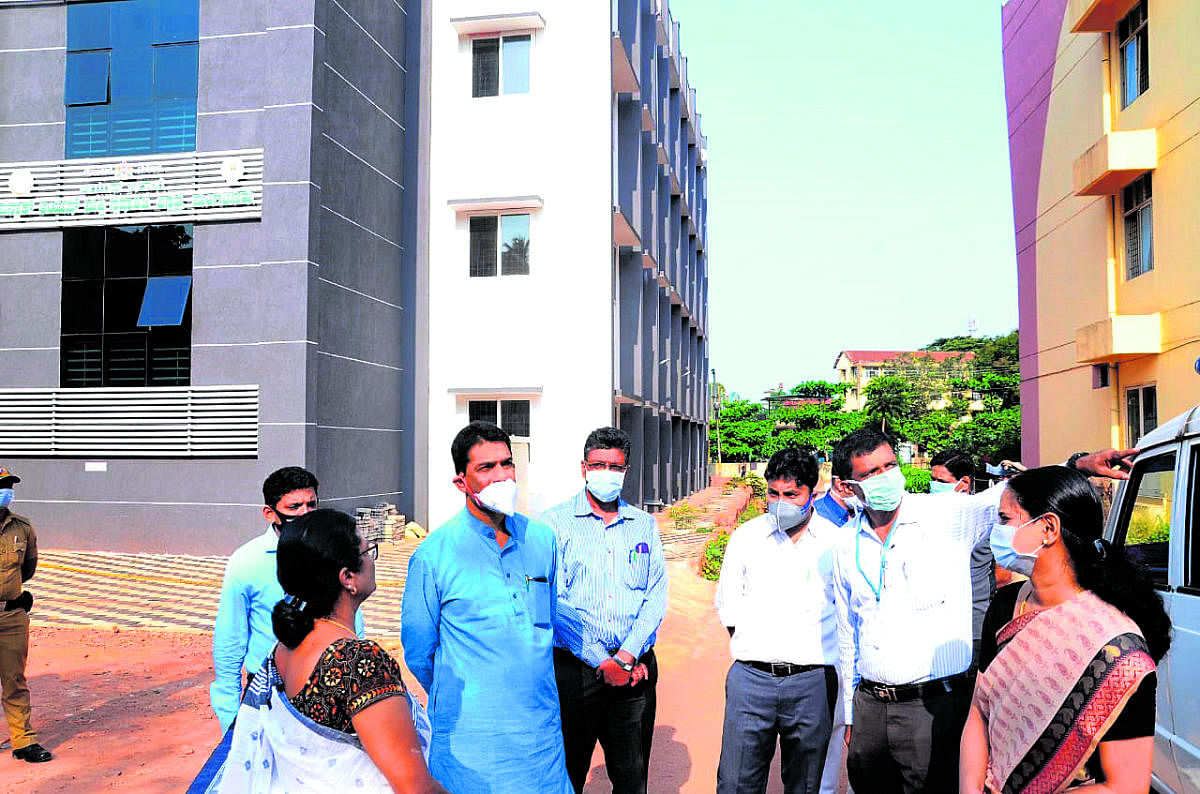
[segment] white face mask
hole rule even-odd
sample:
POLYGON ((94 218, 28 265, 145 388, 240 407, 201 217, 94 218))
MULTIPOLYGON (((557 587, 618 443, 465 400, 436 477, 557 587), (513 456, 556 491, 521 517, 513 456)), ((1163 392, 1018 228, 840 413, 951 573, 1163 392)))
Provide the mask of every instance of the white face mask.
POLYGON ((516 511, 518 492, 517 481, 510 479, 491 483, 480 491, 476 496, 478 503, 488 510, 508 516, 512 516, 516 511))

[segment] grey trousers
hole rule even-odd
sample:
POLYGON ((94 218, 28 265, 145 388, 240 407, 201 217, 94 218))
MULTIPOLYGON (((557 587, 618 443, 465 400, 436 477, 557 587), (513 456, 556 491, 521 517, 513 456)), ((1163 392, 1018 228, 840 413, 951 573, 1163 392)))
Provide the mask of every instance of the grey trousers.
POLYGON ((972 694, 970 682, 961 682, 950 692, 942 692, 925 698, 896 703, 881 701, 861 688, 854 693, 853 722, 847 760, 849 783, 857 794, 890 794, 923 792, 953 794, 958 791, 959 745, 972 694))
POLYGON ((786 794, 817 794, 820 790, 822 771, 831 734, 834 699, 837 693, 836 676, 831 666, 779 678, 735 661, 727 674, 725 715, 717 785, 718 794, 762 794, 766 789, 768 775, 777 741, 781 749, 781 772, 786 794))

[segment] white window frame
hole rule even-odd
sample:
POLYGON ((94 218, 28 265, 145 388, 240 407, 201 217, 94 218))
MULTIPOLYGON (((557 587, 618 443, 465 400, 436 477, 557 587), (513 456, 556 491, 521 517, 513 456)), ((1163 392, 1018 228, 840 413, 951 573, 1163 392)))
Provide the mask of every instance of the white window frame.
POLYGON ((534 90, 534 43, 537 39, 535 30, 507 30, 500 32, 492 32, 474 35, 470 36, 470 53, 471 81, 473 87, 474 73, 474 49, 476 42, 495 39, 498 43, 498 52, 497 91, 496 95, 475 96, 472 88, 471 100, 486 100, 509 96, 522 96, 532 94, 534 90), (524 92, 507 92, 503 91, 505 70, 504 39, 528 37, 529 41, 528 73, 527 78, 528 89, 524 92))
POLYGON ((1159 402, 1157 392, 1157 382, 1151 382, 1134 385, 1126 387, 1124 391, 1124 415, 1126 422, 1126 436, 1129 447, 1133 448, 1139 439, 1155 428, 1146 428, 1146 421, 1144 395, 1146 390, 1152 390, 1155 397, 1155 427, 1158 427, 1158 410, 1159 402), (1129 414, 1129 396, 1131 392, 1136 392, 1138 401, 1138 418, 1137 435, 1133 432, 1135 428, 1131 424, 1129 414))
POLYGON ((509 211, 490 213, 473 213, 467 220, 468 277, 473 279, 478 278, 521 277, 533 275, 531 252, 527 251, 526 273, 503 273, 503 218, 513 216, 523 216, 527 218, 530 232, 526 244, 531 246, 533 231, 533 212, 527 211, 509 211), (491 276, 475 275, 471 274, 472 233, 471 228, 471 221, 475 218, 496 218, 495 274, 491 276))

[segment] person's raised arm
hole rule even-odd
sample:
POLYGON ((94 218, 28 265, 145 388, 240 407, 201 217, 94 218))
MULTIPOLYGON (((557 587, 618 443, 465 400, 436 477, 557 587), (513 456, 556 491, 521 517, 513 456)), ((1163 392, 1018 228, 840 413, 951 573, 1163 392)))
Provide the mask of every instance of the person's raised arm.
POLYGON ((960 794, 983 794, 989 755, 985 722, 977 702, 973 702, 960 740, 959 787, 960 794))
POLYGON ((351 721, 365 751, 396 792, 419 794, 445 794, 445 789, 432 778, 425 762, 406 697, 390 697, 366 707, 352 717, 351 721))

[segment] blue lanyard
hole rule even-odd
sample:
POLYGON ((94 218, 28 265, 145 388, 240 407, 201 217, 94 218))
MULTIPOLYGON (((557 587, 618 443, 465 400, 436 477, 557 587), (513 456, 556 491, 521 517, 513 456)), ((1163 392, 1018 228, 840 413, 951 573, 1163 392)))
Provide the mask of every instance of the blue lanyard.
MULTIPOLYGON (((860 573, 867 582, 875 596, 877 603, 881 601, 887 554, 890 544, 890 537, 895 528, 894 524, 889 530, 887 537, 883 542, 877 586, 862 568, 860 554, 861 528, 857 521, 855 529, 856 535, 856 565, 860 573)), ((859 516, 859 523, 863 520, 865 514, 859 516)))

